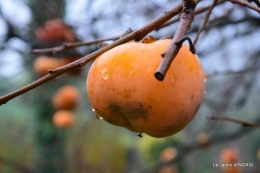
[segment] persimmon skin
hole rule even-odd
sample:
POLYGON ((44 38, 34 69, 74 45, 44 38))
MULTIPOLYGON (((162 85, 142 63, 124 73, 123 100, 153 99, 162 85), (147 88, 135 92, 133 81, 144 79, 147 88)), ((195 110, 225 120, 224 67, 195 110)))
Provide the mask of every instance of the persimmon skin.
POLYGON ((74 125, 75 121, 75 117, 73 113, 74 112, 72 112, 68 110, 60 110, 56 112, 53 116, 53 122, 56 127, 61 128, 68 128, 74 125))
POLYGON ((92 106, 96 111, 100 115, 108 122, 112 124, 125 127, 133 131, 143 132, 154 137, 164 137, 172 135, 180 131, 192 120, 199 108, 203 100, 205 88, 205 75, 197 56, 191 53, 188 46, 184 44, 171 65, 163 81, 157 81, 154 76, 162 58, 161 54, 165 52, 171 42, 170 38, 149 43, 142 43, 132 42, 121 45, 110 50, 98 57, 92 65, 87 78, 87 92, 92 106))

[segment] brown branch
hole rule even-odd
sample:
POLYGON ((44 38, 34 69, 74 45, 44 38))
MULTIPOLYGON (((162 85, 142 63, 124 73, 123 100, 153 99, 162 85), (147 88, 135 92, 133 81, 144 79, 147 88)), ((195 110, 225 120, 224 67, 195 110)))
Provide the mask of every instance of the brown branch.
POLYGON ((163 55, 162 61, 161 62, 155 74, 154 74, 156 79, 159 81, 163 81, 164 78, 172 62, 178 53, 181 47, 182 46, 176 45, 177 40, 178 41, 185 36, 190 28, 192 21, 193 23, 194 16, 194 12, 196 5, 195 1, 185 1, 183 0, 183 12, 181 15, 180 19, 180 23, 175 34, 174 35, 173 39, 171 42, 169 47, 163 55), (188 4, 188 2, 193 2, 190 4, 188 4))
MULTIPOLYGON (((160 27, 156 30, 159 30, 172 24, 179 21, 179 18, 174 18, 176 19, 172 19, 168 21, 160 27)), ((204 12, 212 6, 210 4, 209 6, 201 7, 195 10, 194 14, 197 15, 195 14, 200 14, 200 13, 204 12)), ((224 1, 225 3, 225 0, 221 0, 215 5, 217 6, 223 3, 224 1)))
POLYGON ((245 0, 228 0, 229 2, 234 3, 239 5, 244 6, 253 10, 259 13, 260 13, 260 8, 258 8, 258 7, 253 5, 247 1, 245 0))
POLYGON ((197 33, 196 37, 195 38, 193 43, 195 46, 197 42, 201 33, 205 28, 207 23, 208 23, 208 21, 213 9, 216 5, 218 1, 219 0, 214 0, 214 1, 210 7, 208 12, 207 12, 206 16, 202 25, 197 33))
POLYGON ((182 9, 182 4, 179 4, 172 9, 170 11, 166 12, 161 16, 152 21, 143 27, 117 40, 113 43, 84 57, 78 60, 64 66, 56 69, 50 70, 50 73, 43 77, 26 86, 15 91, 4 96, 0 97, 0 105, 4 104, 10 100, 24 93, 45 83, 64 73, 77 67, 81 67, 83 66, 98 56, 107 51, 119 45, 127 42, 134 39, 136 40, 140 40, 141 39, 146 35, 155 29, 159 27, 174 16, 180 13, 182 9))
POLYGON ((70 49, 77 47, 90 45, 98 43, 105 41, 112 40, 116 40, 120 38, 120 36, 115 36, 117 37, 113 37, 104 39, 100 39, 92 41, 84 42, 65 43, 64 42, 62 46, 60 46, 51 48, 41 49, 36 49, 32 50, 32 53, 38 54, 39 53, 53 53, 53 54, 61 52, 65 50, 70 49))
POLYGON ((248 2, 254 2, 259 8, 260 6, 260 1, 258 0, 248 0, 248 2))
POLYGON ((260 127, 260 124, 248 122, 241 120, 236 119, 224 116, 209 116, 208 119, 213 120, 229 121, 232 122, 240 124, 243 126, 259 127, 260 127))

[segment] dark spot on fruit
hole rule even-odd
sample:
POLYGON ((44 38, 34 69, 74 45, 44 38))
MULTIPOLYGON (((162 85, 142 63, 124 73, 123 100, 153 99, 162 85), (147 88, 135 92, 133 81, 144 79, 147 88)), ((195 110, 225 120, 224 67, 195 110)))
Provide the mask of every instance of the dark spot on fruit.
POLYGON ((194 99, 194 95, 191 95, 191 101, 195 100, 194 99))
POLYGON ((107 121, 111 121, 114 119, 119 118, 123 118, 127 120, 125 121, 132 120, 136 120, 142 118, 145 120, 149 120, 148 114, 148 110, 150 109, 144 107, 142 103, 138 102, 127 102, 123 104, 119 104, 119 103, 114 102, 110 104, 107 110, 108 110, 110 115, 112 115, 114 116, 110 116, 109 120, 107 121))
POLYGON ((126 124, 130 125, 130 124, 124 115, 122 111, 121 107, 118 103, 114 102, 112 102, 109 106, 105 113, 103 114, 111 115, 113 116, 106 116, 106 119, 105 120, 110 123, 115 125, 119 125, 120 122, 121 124, 123 120, 126 124))
POLYGON ((148 114, 148 110, 150 109, 145 108, 142 103, 138 102, 127 102, 124 106, 123 108, 126 116, 131 120, 134 119, 144 118, 145 120, 149 120, 149 117, 147 116, 148 114))

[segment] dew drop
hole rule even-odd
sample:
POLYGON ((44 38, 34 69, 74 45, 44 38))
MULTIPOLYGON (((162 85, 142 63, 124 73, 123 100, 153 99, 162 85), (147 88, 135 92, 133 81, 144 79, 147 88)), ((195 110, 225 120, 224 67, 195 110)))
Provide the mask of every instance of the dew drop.
POLYGON ((170 79, 171 83, 174 83, 175 81, 175 76, 174 78, 173 74, 170 74, 170 79))
POLYGON ((108 74, 108 70, 105 68, 100 71, 103 79, 106 80, 108 79, 109 75, 108 74))
POLYGON ((102 120, 104 118, 97 113, 96 114, 96 118, 99 120, 102 120))
POLYGON ((209 78, 205 72, 204 73, 204 82, 207 82, 209 78))

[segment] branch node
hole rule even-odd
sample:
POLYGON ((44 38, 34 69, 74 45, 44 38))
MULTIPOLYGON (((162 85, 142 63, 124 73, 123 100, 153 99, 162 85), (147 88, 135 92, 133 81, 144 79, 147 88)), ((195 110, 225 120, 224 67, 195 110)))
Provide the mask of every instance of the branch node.
POLYGON ((161 54, 162 58, 164 58, 165 54, 165 52, 161 54))
POLYGON ((185 2, 187 1, 183 1, 183 9, 182 13, 194 13, 194 10, 196 6, 196 2, 194 1, 193 1, 190 3, 191 2, 187 3, 185 2))
POLYGON ((48 71, 49 74, 53 74, 54 72, 54 70, 50 69, 48 71))

